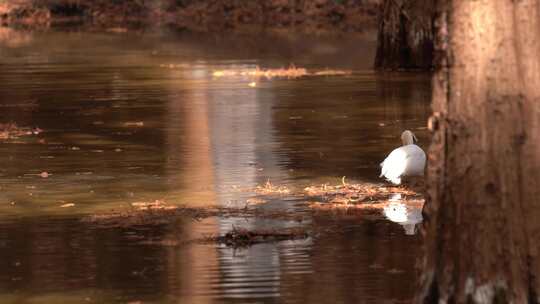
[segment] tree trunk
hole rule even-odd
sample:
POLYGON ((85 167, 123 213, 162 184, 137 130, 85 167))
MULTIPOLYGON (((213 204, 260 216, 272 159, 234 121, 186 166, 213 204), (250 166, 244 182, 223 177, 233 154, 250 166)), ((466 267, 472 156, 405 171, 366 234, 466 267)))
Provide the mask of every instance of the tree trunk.
POLYGON ((540 292, 539 275, 540 222, 540 0, 452 0, 438 2, 438 29, 436 45, 436 72, 433 79, 433 114, 429 124, 433 134, 428 163, 428 195, 425 207, 425 254, 422 264, 422 285, 416 301, 426 303, 538 303, 540 292))
POLYGON ((375 63, 375 67, 381 69, 429 69, 432 67, 433 47, 433 19, 435 7, 433 0, 384 0, 381 5, 378 28, 378 43, 375 63))

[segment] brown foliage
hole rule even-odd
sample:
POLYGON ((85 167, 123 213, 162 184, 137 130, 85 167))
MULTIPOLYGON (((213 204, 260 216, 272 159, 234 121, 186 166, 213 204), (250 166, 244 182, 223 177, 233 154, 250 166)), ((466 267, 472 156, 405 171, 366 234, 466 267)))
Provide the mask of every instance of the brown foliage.
POLYGON ((67 0, 7 0, 0 4, 0 20, 4 23, 21 23, 48 26, 51 22, 74 21, 88 22, 111 27, 135 22, 139 23, 152 24, 158 22, 171 24, 181 27, 199 30, 219 30, 249 26, 258 26, 276 28, 294 28, 311 31, 329 30, 350 31, 362 31, 366 25, 374 23, 379 0, 355 1, 324 0, 310 1, 270 0, 256 1, 234 0, 200 0, 196 1, 184 0, 155 1, 125 0, 110 1, 104 0, 81 1, 67 0))

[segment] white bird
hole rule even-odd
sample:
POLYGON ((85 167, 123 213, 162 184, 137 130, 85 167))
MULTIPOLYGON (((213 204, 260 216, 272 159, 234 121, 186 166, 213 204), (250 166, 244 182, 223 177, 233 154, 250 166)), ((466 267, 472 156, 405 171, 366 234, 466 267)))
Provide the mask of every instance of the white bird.
POLYGON ((380 165, 382 167, 380 177, 384 177, 394 184, 401 184, 402 177, 407 176, 423 176, 426 160, 426 154, 421 148, 414 144, 417 140, 414 134, 410 130, 406 130, 401 134, 402 146, 393 150, 380 165))

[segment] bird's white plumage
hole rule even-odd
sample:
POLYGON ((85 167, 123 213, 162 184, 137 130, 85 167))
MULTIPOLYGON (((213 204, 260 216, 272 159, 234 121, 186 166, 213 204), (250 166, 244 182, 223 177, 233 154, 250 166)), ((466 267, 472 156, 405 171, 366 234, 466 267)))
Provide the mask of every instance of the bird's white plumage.
POLYGON ((391 182, 395 184, 401 184, 402 177, 407 176, 420 176, 424 174, 424 169, 426 161, 426 156, 424 151, 419 147, 413 143, 414 134, 409 131, 403 131, 402 138, 404 145, 393 150, 381 164, 381 173, 380 177, 384 177, 391 182))

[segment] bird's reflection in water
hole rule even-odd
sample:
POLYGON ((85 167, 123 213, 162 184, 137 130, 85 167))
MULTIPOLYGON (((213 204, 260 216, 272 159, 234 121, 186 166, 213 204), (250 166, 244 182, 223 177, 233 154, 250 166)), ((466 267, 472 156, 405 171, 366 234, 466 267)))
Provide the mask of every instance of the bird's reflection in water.
POLYGON ((417 230, 416 225, 422 222, 423 218, 422 217, 421 208, 410 206, 408 206, 402 202, 402 194, 395 194, 390 198, 390 202, 388 206, 384 207, 383 212, 386 217, 391 221, 398 223, 403 226, 404 230, 407 235, 414 235, 417 230))

